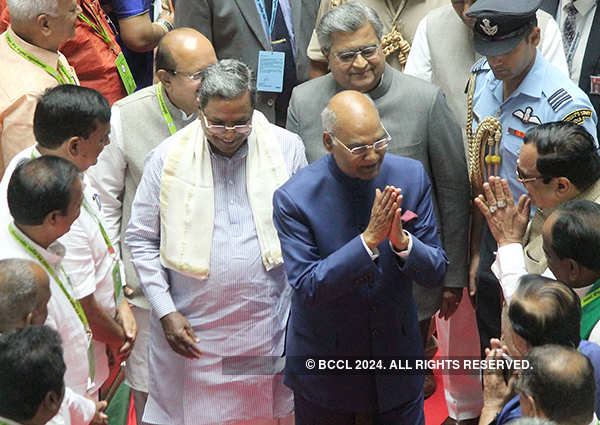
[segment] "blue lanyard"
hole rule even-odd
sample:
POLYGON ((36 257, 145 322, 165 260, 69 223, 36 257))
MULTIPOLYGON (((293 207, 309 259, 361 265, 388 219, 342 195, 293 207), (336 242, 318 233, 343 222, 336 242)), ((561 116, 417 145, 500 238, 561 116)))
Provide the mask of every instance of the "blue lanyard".
POLYGON ((264 0, 255 0, 258 9, 261 15, 262 20, 266 23, 269 28, 269 38, 271 38, 273 32, 276 14, 279 2, 279 0, 273 0, 272 3, 271 17, 270 22, 267 18, 266 9, 265 3, 264 5, 264 0))

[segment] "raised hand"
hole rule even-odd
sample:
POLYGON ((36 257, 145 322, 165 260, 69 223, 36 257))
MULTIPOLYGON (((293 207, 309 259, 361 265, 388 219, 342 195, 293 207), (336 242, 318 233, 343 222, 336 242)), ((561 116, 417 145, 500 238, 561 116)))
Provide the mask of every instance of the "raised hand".
POLYGON ((500 247, 510 243, 521 243, 528 224, 531 204, 530 198, 525 195, 520 196, 517 206, 515 206, 513 197, 508 184, 507 180, 492 176, 483 186, 484 194, 478 196, 474 201, 477 206, 486 220, 492 234, 500 247))
POLYGON ((376 194, 372 209, 369 223, 362 235, 366 244, 372 251, 389 236, 396 211, 399 206, 398 199, 400 196, 400 190, 392 186, 386 186, 383 192, 376 188, 376 194))

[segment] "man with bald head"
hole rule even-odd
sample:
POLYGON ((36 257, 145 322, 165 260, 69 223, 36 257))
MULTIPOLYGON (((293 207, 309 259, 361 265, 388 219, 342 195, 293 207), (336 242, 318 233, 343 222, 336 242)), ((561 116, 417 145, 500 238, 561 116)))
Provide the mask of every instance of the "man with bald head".
POLYGON ((47 306, 50 296, 49 277, 41 266, 32 261, 24 259, 2 259, 0 263, 0 333, 4 333, 12 329, 21 328, 32 325, 40 325, 44 323, 48 315, 47 306))
POLYGON ((303 366, 305 357, 344 357, 352 363, 360 359, 423 358, 423 349, 412 292, 412 281, 432 287, 442 284, 448 262, 438 237, 431 196, 431 184, 421 163, 415 160, 386 154, 386 149, 394 142, 381 122, 372 101, 365 95, 356 91, 342 91, 332 98, 321 114, 324 129, 322 139, 328 155, 301 170, 274 194, 274 221, 278 231, 289 282, 293 288, 291 313, 286 342, 287 357, 285 383, 294 390, 296 425, 321 423, 345 425, 366 419, 374 423, 397 424, 424 424, 423 407, 423 376, 416 374, 343 374, 314 375, 303 366))
POLYGON ((127 363, 127 383, 133 389, 138 423, 142 417, 148 390, 147 346, 150 306, 143 294, 137 277, 130 260, 129 250, 120 242, 130 216, 131 206, 141 176, 146 155, 168 137, 198 118, 197 90, 201 81, 200 72, 207 66, 217 61, 216 55, 210 41, 195 29, 179 28, 164 36, 158 46, 155 65, 158 83, 143 89, 115 103, 112 108, 110 142, 99 157, 97 165, 89 169, 88 173, 99 193, 109 236, 120 249, 125 266, 126 281, 125 294, 131 304, 138 326, 138 333, 135 347, 127 363))

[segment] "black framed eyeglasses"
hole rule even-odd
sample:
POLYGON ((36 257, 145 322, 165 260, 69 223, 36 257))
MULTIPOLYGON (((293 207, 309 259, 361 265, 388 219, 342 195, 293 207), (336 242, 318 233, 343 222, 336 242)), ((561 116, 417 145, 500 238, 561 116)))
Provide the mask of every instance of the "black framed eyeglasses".
POLYGON ((516 180, 520 183, 522 184, 531 183, 539 179, 543 179, 546 177, 542 176, 529 176, 525 175, 521 169, 517 166, 515 171, 516 173, 516 180))

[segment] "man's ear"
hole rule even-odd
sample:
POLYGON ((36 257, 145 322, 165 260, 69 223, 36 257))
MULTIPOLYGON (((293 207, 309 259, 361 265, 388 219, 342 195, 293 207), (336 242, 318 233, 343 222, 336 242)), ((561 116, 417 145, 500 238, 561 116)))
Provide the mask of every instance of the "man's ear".
POLYGON ((61 211, 59 210, 54 210, 47 214, 45 218, 44 219, 44 224, 46 225, 55 226, 60 216, 62 216, 61 211))
POLYGON ((156 71, 156 76, 165 87, 166 88, 170 88, 170 87, 172 83, 172 74, 167 71, 163 69, 160 69, 156 71))
POLYGON ((323 144, 325 148, 328 152, 331 152, 333 148, 333 141, 330 134, 327 132, 323 132, 322 141, 323 139, 323 144))
POLYGON ((566 261, 568 267, 569 281, 575 282, 579 280, 580 280, 581 273, 583 272, 582 267, 573 259, 569 258, 565 258, 560 261, 566 261))
POLYGON ((66 144, 68 154, 72 157, 76 157, 79 155, 80 151, 80 145, 82 141, 81 137, 76 136, 69 138, 66 144))
POLYGON ((49 23, 47 14, 43 13, 43 14, 38 15, 36 19, 36 23, 44 36, 47 37, 52 34, 49 23))
POLYGON ((56 393, 56 392, 52 390, 47 393, 43 399, 42 404, 45 409, 46 410, 51 413, 56 414, 59 410, 63 400, 64 389, 61 394, 56 393))
POLYGON ((520 401, 522 413, 523 417, 535 417, 539 414, 538 410, 539 410, 533 397, 524 393, 520 393, 520 401))
POLYGON ((528 37, 530 44, 531 42, 534 46, 538 46, 540 42, 541 38, 541 32, 540 28, 536 26, 531 32, 528 37))

